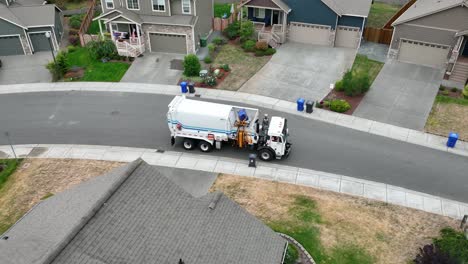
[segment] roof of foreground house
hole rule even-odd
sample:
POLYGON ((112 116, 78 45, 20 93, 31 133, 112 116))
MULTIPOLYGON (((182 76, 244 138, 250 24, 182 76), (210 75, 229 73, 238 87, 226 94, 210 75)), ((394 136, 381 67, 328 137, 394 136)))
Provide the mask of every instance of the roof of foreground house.
POLYGON ((459 6, 468 6, 468 0, 418 0, 409 8, 398 18, 392 23, 393 26, 423 17, 433 14, 459 6))
POLYGON ((195 198, 163 174, 170 168, 162 168, 151 166, 139 160, 48 199, 33 210, 3 236, 8 236, 8 240, 0 240, 0 263, 68 263, 73 264, 96 263, 104 264, 117 263, 177 263, 181 259, 188 264, 259 263, 281 263, 286 243, 281 237, 230 199, 221 193, 213 193, 195 198))
POLYGON ((52 4, 50 5, 41 5, 21 6, 17 5, 8 7, 0 7, 0 18, 5 20, 18 26, 25 28, 37 26, 53 26, 55 23, 55 10, 57 7, 52 4))

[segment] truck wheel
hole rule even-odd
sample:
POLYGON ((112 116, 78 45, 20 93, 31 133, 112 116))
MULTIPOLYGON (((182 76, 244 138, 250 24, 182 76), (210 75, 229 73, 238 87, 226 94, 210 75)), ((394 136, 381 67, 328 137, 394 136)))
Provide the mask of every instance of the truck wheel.
POLYGON ((189 138, 185 138, 183 142, 183 148, 187 150, 193 150, 195 147, 195 142, 194 140, 189 138))
POLYGON ((200 141, 198 146, 201 151, 204 152, 210 152, 212 149, 213 148, 212 144, 209 143, 205 141, 200 141))
POLYGON ((264 148, 266 149, 261 149, 259 152, 259 156, 261 160, 265 161, 269 161, 273 159, 274 157, 274 155, 272 151, 268 149, 264 148))

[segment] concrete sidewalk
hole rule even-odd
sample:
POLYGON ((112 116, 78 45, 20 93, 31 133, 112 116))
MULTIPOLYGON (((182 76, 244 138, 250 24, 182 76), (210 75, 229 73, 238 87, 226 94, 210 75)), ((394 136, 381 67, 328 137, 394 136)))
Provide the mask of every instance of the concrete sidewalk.
MULTIPOLYGON (((259 161, 256 168, 248 167, 248 160, 241 160, 169 151, 161 152, 155 149, 149 149, 103 146, 81 145, 18 145, 13 147, 17 156, 27 158, 58 158, 104 160, 111 161, 130 162, 138 158, 142 158, 151 165, 190 169, 195 170, 252 177, 306 186, 375 200, 388 203, 417 209, 457 219, 461 219, 463 215, 468 214, 468 204, 442 198, 390 185, 324 172, 274 164, 259 161)), ((10 146, 0 146, 0 158, 12 158, 13 156, 10 146)))
MULTIPOLYGON (((346 115, 328 111, 321 109, 315 109, 312 114, 296 111, 296 103, 277 99, 269 97, 239 92, 221 90, 197 88, 196 93, 199 98, 229 101, 236 103, 255 105, 304 117, 310 119, 320 121, 377 135, 409 143, 468 157, 468 142, 458 141, 456 148, 447 148, 446 145, 447 138, 414 130, 354 116, 346 115)), ((4 85, 0 85, 0 94, 43 92, 66 91, 86 91, 109 92, 119 92, 172 95, 180 95, 180 87, 173 85, 165 85, 134 83, 104 83, 82 82, 70 82, 66 83, 47 83, 4 85)))

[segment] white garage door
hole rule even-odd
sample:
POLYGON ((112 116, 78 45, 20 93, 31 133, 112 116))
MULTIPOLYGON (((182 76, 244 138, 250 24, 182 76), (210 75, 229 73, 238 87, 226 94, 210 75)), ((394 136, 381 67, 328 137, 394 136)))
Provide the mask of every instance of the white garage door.
POLYGON ((360 29, 355 27, 338 26, 336 33, 335 46, 338 47, 354 48, 358 48, 360 36, 360 29))
POLYGON ((288 36, 291 41, 309 44, 329 46, 330 30, 330 26, 326 26, 311 24, 292 22, 291 21, 289 29, 289 34, 288 36))
POLYGON ((398 58, 399 61, 404 62, 411 63, 433 67, 437 68, 444 67, 447 60, 448 55, 449 51, 449 47, 447 46, 435 44, 431 44, 413 41, 407 40, 401 40, 398 58))

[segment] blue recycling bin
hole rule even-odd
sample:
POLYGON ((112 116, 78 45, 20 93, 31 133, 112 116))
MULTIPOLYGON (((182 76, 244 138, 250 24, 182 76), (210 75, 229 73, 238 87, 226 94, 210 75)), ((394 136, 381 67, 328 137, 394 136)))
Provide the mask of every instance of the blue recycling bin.
POLYGON ((181 82, 180 85, 182 94, 183 93, 187 93, 188 91, 187 86, 187 82, 181 82))
POLYGON ((459 137, 460 136, 456 133, 453 132, 449 133, 448 140, 446 145, 448 146, 446 147, 454 148, 459 137))
POLYGON ((297 111, 301 111, 300 112, 304 111, 304 106, 305 100, 303 98, 299 98, 297 101, 297 111))

